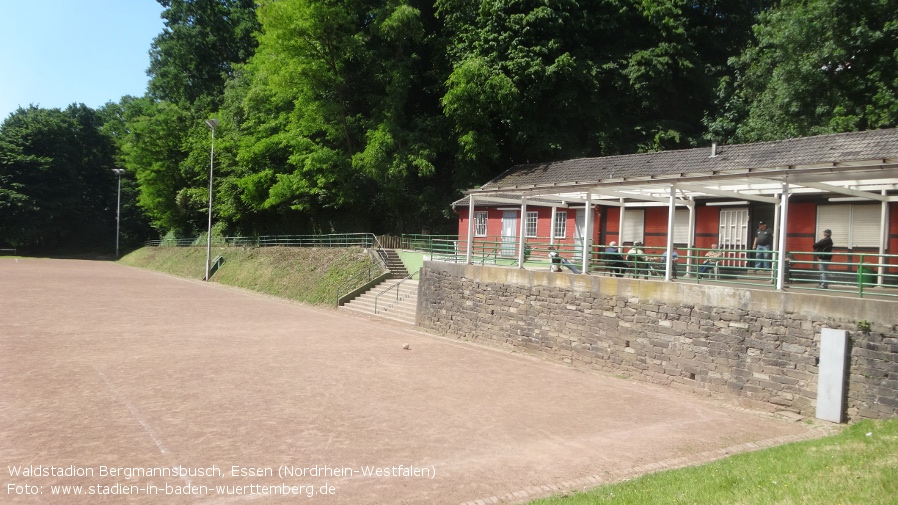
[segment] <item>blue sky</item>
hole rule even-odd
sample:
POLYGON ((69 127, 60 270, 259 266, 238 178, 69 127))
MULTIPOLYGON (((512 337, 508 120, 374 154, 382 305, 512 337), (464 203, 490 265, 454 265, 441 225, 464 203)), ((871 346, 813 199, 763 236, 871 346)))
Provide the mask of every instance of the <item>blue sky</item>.
POLYGON ((116 102, 124 95, 140 96, 145 93, 148 79, 146 71, 149 65, 149 50, 153 39, 161 33, 164 25, 160 15, 163 10, 156 0, 0 0, 0 123, 20 106, 25 107, 31 104, 44 108, 64 108, 73 103, 81 103, 97 109, 109 101, 116 102))

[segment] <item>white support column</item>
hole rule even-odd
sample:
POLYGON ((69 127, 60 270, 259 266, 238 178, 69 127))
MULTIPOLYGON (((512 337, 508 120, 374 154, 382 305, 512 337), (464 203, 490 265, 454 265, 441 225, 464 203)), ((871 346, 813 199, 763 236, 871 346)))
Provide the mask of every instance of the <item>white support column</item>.
POLYGON ((775 236, 773 242, 773 251, 780 251, 782 250, 780 246, 778 237, 782 234, 781 231, 781 205, 777 204, 779 205, 775 205, 774 228, 775 236))
POLYGON ((625 204, 625 199, 620 197, 619 218, 619 227, 618 240, 617 240, 619 249, 623 247, 624 218, 625 204))
MULTIPOLYGON (((779 237, 782 236, 786 236, 782 233, 781 226, 781 204, 776 204, 774 207, 775 212, 774 219, 774 229, 773 227, 774 237, 772 247, 774 257, 778 258, 785 256, 780 252, 785 250, 781 247, 779 237)), ((781 264, 777 259, 776 265, 779 265, 778 271, 783 271, 782 268, 785 264, 784 260, 781 264)), ((777 286, 777 279, 778 275, 774 274, 772 281, 777 286)))
POLYGON ((468 228, 467 233, 466 256, 465 264, 472 264, 473 247, 474 237, 474 227, 475 205, 475 198, 473 194, 469 194, 469 205, 468 228))
MULTIPOLYGON (((689 212, 688 256, 693 256, 695 244, 695 204, 694 197, 690 196, 688 208, 689 212)), ((698 260, 691 257, 687 259, 687 273, 693 273, 693 267, 698 264, 698 260)))
MULTIPOLYGON (((888 242, 888 232, 890 224, 889 213, 889 202, 884 200, 881 204, 880 235, 879 256, 877 261, 880 265, 877 270, 877 284, 882 286, 884 282, 884 278, 883 277, 885 273, 883 263, 884 263, 882 255, 886 253, 888 242)), ((881 193, 883 196, 887 196, 887 191, 882 189, 881 193)))
POLYGON ((593 209, 591 199, 591 190, 588 190, 586 194, 586 199, 584 215, 584 229, 581 272, 583 275, 588 274, 591 249, 592 235, 593 209))
POLYGON ((554 246, 554 240, 555 224, 557 217, 557 207, 553 205, 551 216, 550 233, 550 237, 549 244, 554 246))
POLYGON ((524 252, 525 242, 525 234, 527 201, 525 197, 522 197, 521 201, 521 205, 519 227, 518 259, 519 268, 523 270, 524 266, 525 256, 524 252))
POLYGON ((675 219, 676 201, 676 190, 674 186, 670 184, 669 191, 669 196, 668 221, 666 243, 665 268, 665 281, 670 281, 673 262, 672 254, 673 248, 673 235, 675 219))
POLYGON ((783 183, 782 188, 781 201, 777 208, 777 218, 779 222, 774 224, 778 233, 777 238, 777 250, 780 251, 777 258, 777 263, 775 285, 777 290, 783 290, 785 279, 785 261, 788 251, 786 248, 786 239, 788 232, 788 204, 789 192, 788 183, 783 183))

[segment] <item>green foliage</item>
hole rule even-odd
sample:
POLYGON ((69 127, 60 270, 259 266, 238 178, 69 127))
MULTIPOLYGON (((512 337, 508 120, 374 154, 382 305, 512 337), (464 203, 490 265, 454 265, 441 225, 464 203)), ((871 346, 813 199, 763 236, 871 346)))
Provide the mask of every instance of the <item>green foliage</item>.
POLYGON ((72 105, 63 111, 59 109, 19 108, 0 125, 0 238, 16 247, 43 250, 62 248, 69 250, 93 250, 114 244, 116 194, 115 167, 115 146, 111 138, 101 131, 101 120, 96 112, 82 105, 72 105))
POLYGON ((755 29, 757 41, 732 61, 737 77, 720 84, 720 112, 709 121, 710 135, 718 139, 747 142, 896 126, 898 122, 898 29, 898 0, 875 0, 860 3, 843 0, 791 0, 761 15, 755 29))
POLYGON ((703 133, 702 115, 712 102, 717 78, 725 75, 728 52, 720 50, 746 41, 755 12, 769 2, 598 0, 586 2, 571 0, 508 0, 501 2, 481 2, 478 10, 456 0, 438 0, 438 12, 445 21, 452 41, 448 50, 453 66, 442 101, 445 115, 452 121, 457 142, 457 183, 466 188, 481 183, 514 164, 688 146, 700 140, 703 133))
POLYGON ((252 55, 256 42, 253 36, 259 27, 254 10, 255 0, 157 0, 165 9, 162 16, 165 21, 164 31, 154 39, 150 53, 150 66, 147 72, 150 76, 149 93, 153 98, 176 103, 193 104, 203 98, 220 99, 223 94, 225 83, 231 77, 234 65, 245 61, 252 55))
MULTIPOLYGON (((235 233, 306 233, 337 231, 408 232, 454 230, 454 217, 448 205, 466 189, 483 183, 514 164, 688 147, 708 140, 747 141, 890 126, 898 123, 898 0, 874 0, 858 5, 846 0, 773 1, 669 0, 344 0, 160 0, 166 25, 151 47, 148 94, 143 97, 127 97, 96 112, 98 124, 113 165, 127 168, 122 201, 130 237, 147 234, 146 221, 160 234, 193 235, 206 229, 211 140, 205 119, 219 118, 214 145, 213 208, 215 225, 235 233)), ((9 170, 1 174, 0 203, 9 224, 38 209, 31 181, 9 170)), ((4 163, 46 171, 63 153, 43 157, 13 150, 4 163)))
MULTIPOLYGON (((227 89, 223 114, 233 119, 239 133, 235 141, 237 162, 226 176, 237 197, 233 198, 233 217, 244 220, 258 214, 319 216, 326 213, 381 214, 381 220, 414 211, 420 191, 414 189, 438 174, 441 138, 441 124, 436 98, 420 91, 427 78, 418 69, 424 54, 431 50, 420 11, 404 1, 323 3, 304 0, 261 3, 258 13, 263 28, 256 55, 227 89)), ((448 194, 440 199, 448 207, 448 194)))

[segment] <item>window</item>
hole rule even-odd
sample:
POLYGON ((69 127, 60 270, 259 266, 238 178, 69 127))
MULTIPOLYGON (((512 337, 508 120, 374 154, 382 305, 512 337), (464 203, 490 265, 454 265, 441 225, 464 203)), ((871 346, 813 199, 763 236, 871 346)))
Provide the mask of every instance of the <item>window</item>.
POLYGON ((871 205, 820 205, 817 209, 817 219, 815 241, 823 237, 823 229, 831 229, 835 247, 853 248, 858 247, 879 247, 879 242, 881 209, 880 205, 871 205))
POLYGON ((555 216, 554 229, 554 238, 566 238, 566 233, 567 211, 557 211, 555 216))
POLYGON ((479 211, 475 213, 475 227, 474 233, 475 237, 487 237, 487 212, 483 211, 479 211))
POLYGON ((644 227, 645 213, 644 209, 622 209, 624 216, 623 231, 620 238, 620 243, 642 241, 644 241, 644 227))
POLYGON ((537 233, 538 213, 536 212, 526 212, 525 233, 525 237, 532 238, 537 237, 537 233))

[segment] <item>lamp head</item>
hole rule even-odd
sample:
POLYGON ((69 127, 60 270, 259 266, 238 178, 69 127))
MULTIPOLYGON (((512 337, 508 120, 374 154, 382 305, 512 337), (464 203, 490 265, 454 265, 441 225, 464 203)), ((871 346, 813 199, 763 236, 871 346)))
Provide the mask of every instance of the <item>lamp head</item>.
POLYGON ((213 131, 218 125, 218 120, 216 119, 208 119, 204 121, 213 131))

